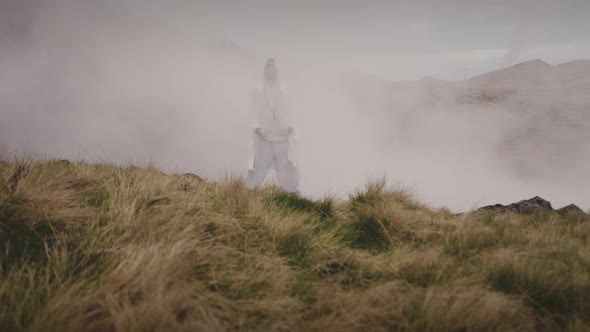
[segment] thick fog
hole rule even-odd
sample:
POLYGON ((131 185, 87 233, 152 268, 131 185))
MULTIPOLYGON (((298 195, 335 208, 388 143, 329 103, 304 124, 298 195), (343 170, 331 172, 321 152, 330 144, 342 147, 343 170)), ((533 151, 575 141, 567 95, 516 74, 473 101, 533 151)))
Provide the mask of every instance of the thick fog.
MULTIPOLYGON (((180 24, 156 11, 144 10, 107 2, 69 2, 65 5, 52 5, 50 1, 0 1, 0 157, 53 158, 141 165, 154 164, 171 173, 194 173, 216 181, 229 174, 246 175, 249 134, 247 112, 250 91, 261 84, 265 58, 276 56, 241 46, 240 41, 213 39, 205 33, 194 33, 199 24, 180 24)), ((556 208, 573 202, 584 209, 590 208, 590 108, 590 71, 571 69, 572 79, 565 68, 539 62, 529 63, 522 73, 542 71, 541 79, 526 80, 523 75, 485 77, 459 82, 445 82, 429 78, 410 82, 394 82, 364 74, 340 70, 293 58, 276 58, 280 79, 297 115, 298 147, 302 194, 313 197, 344 196, 372 180, 385 176, 392 183, 411 188, 419 200, 436 207, 446 206, 457 211, 495 203, 508 203, 538 195, 550 200, 556 208)))

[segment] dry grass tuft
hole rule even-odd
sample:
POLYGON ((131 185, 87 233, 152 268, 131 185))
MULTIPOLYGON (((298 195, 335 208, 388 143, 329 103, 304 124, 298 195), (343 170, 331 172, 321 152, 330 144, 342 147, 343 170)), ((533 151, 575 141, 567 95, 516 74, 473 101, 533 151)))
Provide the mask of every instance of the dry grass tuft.
POLYGON ((2 331, 342 331, 586 331, 590 325, 590 223, 586 214, 560 216, 556 213, 528 215, 472 213, 456 216, 447 209, 434 210, 416 201, 404 187, 389 187, 383 178, 341 201, 329 196, 319 201, 285 193, 274 187, 248 190, 240 177, 230 176, 219 182, 207 181, 193 174, 168 175, 153 167, 144 168, 62 161, 0 163, 0 326, 2 331))

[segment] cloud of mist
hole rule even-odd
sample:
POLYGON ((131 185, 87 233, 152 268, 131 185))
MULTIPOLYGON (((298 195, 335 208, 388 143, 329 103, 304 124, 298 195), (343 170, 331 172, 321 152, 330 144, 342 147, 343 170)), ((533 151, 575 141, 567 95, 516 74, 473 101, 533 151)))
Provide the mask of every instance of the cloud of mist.
MULTIPOLYGON (((29 1, 12 11, 20 25, 18 29, 1 31, 0 67, 0 154, 55 158, 79 159, 94 162, 146 164, 151 161, 168 172, 191 172, 217 180, 228 174, 245 174, 249 133, 247 114, 248 98, 252 88, 261 83, 262 69, 267 56, 228 42, 200 37, 189 23, 175 24, 174 16, 158 21, 158 11, 122 10, 121 6, 87 2, 63 5, 29 1)), ((517 105, 457 104, 457 84, 427 80, 395 83, 360 74, 341 72, 279 58, 276 63, 297 114, 300 135, 299 152, 302 192, 318 198, 326 194, 344 195, 364 186, 368 180, 384 176, 393 182, 401 182, 414 190, 418 198, 432 205, 464 210, 485 204, 504 203, 540 195, 560 206, 574 202, 584 208, 589 208, 590 181, 583 177, 585 167, 590 166, 590 151, 580 146, 565 162, 539 166, 541 176, 526 177, 536 171, 527 163, 527 157, 549 163, 544 155, 566 147, 580 136, 564 137, 562 146, 537 147, 532 143, 506 143, 509 136, 536 124, 532 130, 567 136, 570 124, 557 125, 540 114, 516 113, 517 105), (525 163, 524 175, 513 172, 514 160, 525 163)), ((570 89, 564 88, 548 102, 555 104, 567 97, 570 89)), ((585 120, 587 112, 578 114, 585 120)))

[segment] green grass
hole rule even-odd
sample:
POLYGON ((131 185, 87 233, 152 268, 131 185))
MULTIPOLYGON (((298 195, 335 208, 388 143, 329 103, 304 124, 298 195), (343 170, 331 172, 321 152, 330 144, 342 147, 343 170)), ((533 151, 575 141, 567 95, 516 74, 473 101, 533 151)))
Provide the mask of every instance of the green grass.
POLYGON ((306 212, 316 214, 320 219, 325 220, 334 217, 334 202, 332 198, 326 198, 320 201, 314 201, 305 197, 278 190, 274 190, 269 196, 269 202, 274 205, 283 210, 285 214, 292 213, 301 213, 306 212))
POLYGON ((43 264, 47 259, 47 254, 45 248, 46 243, 50 245, 54 242, 54 234, 50 224, 44 223, 33 223, 27 218, 31 218, 26 198, 18 196, 17 194, 12 194, 7 197, 0 206, 0 250, 2 253, 2 263, 1 268, 2 272, 6 272, 13 266, 17 266, 23 264, 43 264))
POLYGON ((563 216, 553 213, 527 215, 479 213, 455 214, 447 208, 433 209, 416 201, 406 189, 389 187, 384 179, 369 184, 346 199, 315 199, 289 194, 273 187, 249 190, 238 176, 214 183, 192 175, 168 175, 157 169, 60 161, 31 162, 17 161, 0 164, 0 331, 368 331, 586 331, 590 329, 590 228, 588 215, 563 216))
POLYGON ((343 237, 349 244, 353 248, 370 250, 375 251, 381 251, 393 247, 395 243, 390 232, 393 221, 386 216, 383 216, 373 208, 370 208, 355 212, 353 218, 349 224, 344 227, 345 233, 343 237))

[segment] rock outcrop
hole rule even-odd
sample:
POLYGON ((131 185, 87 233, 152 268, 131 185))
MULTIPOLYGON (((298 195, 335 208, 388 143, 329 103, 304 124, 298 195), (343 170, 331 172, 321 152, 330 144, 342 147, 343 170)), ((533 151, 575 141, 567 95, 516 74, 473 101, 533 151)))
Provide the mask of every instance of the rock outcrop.
POLYGON ((532 198, 527 200, 522 200, 516 203, 511 204, 506 206, 504 205, 498 204, 482 207, 476 211, 488 211, 502 213, 508 212, 521 213, 531 213, 547 211, 553 211, 551 203, 538 196, 532 198))
POLYGON ((557 210, 555 211, 558 213, 563 216, 565 216, 569 214, 585 214, 585 212, 580 208, 574 204, 571 204, 557 210))
POLYGON ((198 182, 202 182, 204 181, 203 178, 195 174, 191 173, 186 173, 182 175, 183 177, 193 179, 197 181, 198 182))
POLYGON ((484 211, 498 213, 514 213, 525 214, 554 211, 562 216, 577 215, 588 217, 588 214, 579 207, 573 204, 568 205, 559 209, 554 210, 550 202, 540 197, 536 196, 527 200, 522 200, 518 202, 507 205, 496 204, 482 207, 477 210, 477 212, 484 211))

